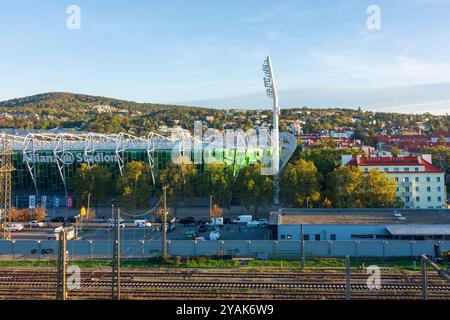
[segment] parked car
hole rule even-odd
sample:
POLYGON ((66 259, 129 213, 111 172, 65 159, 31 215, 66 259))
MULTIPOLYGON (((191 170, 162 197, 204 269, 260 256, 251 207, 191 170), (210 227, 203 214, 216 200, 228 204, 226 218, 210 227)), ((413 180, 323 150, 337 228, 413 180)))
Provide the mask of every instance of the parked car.
POLYGON ((231 219, 227 218, 223 218, 223 223, 226 224, 231 224, 232 223, 231 219))
POLYGON ((197 237, 193 240, 200 241, 205 241, 206 240, 205 237, 201 236, 203 237, 197 237))
POLYGON ((60 216, 56 216, 58 217, 54 217, 50 219, 50 222, 64 222, 65 220, 65 218, 60 216))
POLYGON ((68 217, 66 221, 66 222, 71 223, 76 223, 78 218, 79 218, 78 214, 77 216, 68 217))
POLYGON ((181 218, 179 221, 179 223, 184 224, 195 224, 195 220, 194 217, 188 217, 184 218, 181 218))
POLYGON ((253 220, 252 215, 241 215, 237 217, 239 218, 234 219, 233 222, 233 223, 240 224, 247 224, 247 223, 252 221, 253 220))
POLYGON ((9 231, 12 232, 18 232, 23 230, 24 228, 23 224, 22 223, 18 223, 14 222, 10 224, 9 231))
POLYGON ((134 222, 134 226, 140 228, 149 228, 153 225, 151 223, 146 220, 135 220, 134 222))
POLYGON ((216 240, 220 240, 220 232, 218 231, 211 231, 209 235, 209 239, 214 241, 216 240))
POLYGON ((30 221, 29 223, 31 227, 43 227, 44 225, 44 223, 43 222, 39 222, 35 220, 34 221, 30 221))
POLYGON ((203 218, 199 220, 198 219, 197 224, 202 225, 203 225, 209 222, 211 220, 208 218, 203 218))
POLYGON ((201 224, 199 227, 198 231, 200 232, 198 233, 206 232, 208 230, 206 225, 205 224, 201 224))
MULTIPOLYGON (((115 222, 110 222, 109 224, 109 228, 114 228, 115 226, 115 222)), ((125 223, 121 222, 119 222, 120 228, 125 228, 125 223)))
POLYGON ((265 219, 261 218, 253 221, 247 222, 247 227, 251 227, 266 226, 268 225, 268 223, 267 219, 265 219))
POLYGON ((223 219, 224 218, 219 217, 217 218, 211 218, 206 224, 206 226, 212 227, 221 226, 224 224, 223 219))
POLYGON ((185 233, 185 239, 188 240, 194 240, 197 236, 197 232, 194 230, 187 230, 185 233))
MULTIPOLYGON (((114 223, 116 219, 114 218, 109 218, 108 221, 110 223, 114 223)), ((121 216, 119 219, 120 224, 121 223, 125 222, 124 221, 124 220, 121 216)))

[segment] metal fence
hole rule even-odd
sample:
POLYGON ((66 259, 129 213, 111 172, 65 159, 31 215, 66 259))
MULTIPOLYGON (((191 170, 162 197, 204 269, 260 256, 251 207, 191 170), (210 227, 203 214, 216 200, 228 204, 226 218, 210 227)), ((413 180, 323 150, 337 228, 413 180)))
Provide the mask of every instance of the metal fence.
MULTIPOLYGON (((381 258, 398 257, 417 257, 423 254, 434 254, 435 245, 439 245, 441 251, 450 251, 450 241, 404 241, 398 240, 384 241, 366 240, 364 241, 305 241, 305 254, 306 258, 319 257, 367 257, 381 258)), ((238 240, 216 241, 176 241, 168 241, 168 252, 170 256, 180 256, 185 257, 226 255, 235 257, 250 258, 262 257, 273 258, 301 258, 301 241, 268 241, 262 240, 254 241, 238 240)), ((55 258, 57 251, 57 241, 49 241, 45 240, 39 241, 18 240, 14 241, 0 241, 0 259, 31 259, 35 260, 55 258)), ((80 259, 96 259, 103 258, 107 259, 111 257, 113 246, 111 241, 93 240, 95 241, 77 240, 75 241, 67 241, 67 249, 70 256, 80 259)), ((121 255, 123 259, 135 259, 152 257, 161 255, 161 241, 122 240, 121 245, 121 255)))

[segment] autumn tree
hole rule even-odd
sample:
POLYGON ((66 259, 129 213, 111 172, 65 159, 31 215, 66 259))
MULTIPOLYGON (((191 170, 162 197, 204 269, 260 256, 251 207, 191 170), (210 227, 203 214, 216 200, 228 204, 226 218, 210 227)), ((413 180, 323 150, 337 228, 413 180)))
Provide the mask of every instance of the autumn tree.
POLYGON ((312 205, 318 205, 321 197, 320 190, 320 184, 321 176, 313 162, 301 159, 287 165, 281 176, 280 183, 281 188, 280 195, 281 200, 284 206, 293 207, 304 207, 312 205))
POLYGON ((100 202, 106 199, 111 192, 112 178, 110 171, 105 167, 95 165, 90 168, 88 164, 84 163, 78 168, 74 177, 73 182, 75 197, 75 202, 78 207, 87 206, 89 195, 90 193, 90 205, 95 208, 97 208, 100 202))
POLYGON ((350 208, 355 206, 355 202, 361 197, 363 182, 364 181, 363 172, 359 168, 355 167, 340 166, 331 173, 328 182, 327 194, 335 208, 350 208))

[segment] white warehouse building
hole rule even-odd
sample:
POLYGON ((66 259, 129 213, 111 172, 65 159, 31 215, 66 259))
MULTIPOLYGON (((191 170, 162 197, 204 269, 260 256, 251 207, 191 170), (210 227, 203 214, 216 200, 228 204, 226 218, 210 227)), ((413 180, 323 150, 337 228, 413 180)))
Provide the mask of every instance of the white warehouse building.
POLYGON ((303 228, 304 240, 309 241, 389 240, 435 240, 439 241, 450 240, 450 209, 435 209, 431 210, 423 209, 281 209, 270 213, 269 225, 271 230, 271 239, 276 240, 292 240, 297 241, 301 240, 301 232, 303 228))
POLYGON ((368 172, 375 169, 386 173, 390 178, 394 178, 397 183, 397 196, 403 199, 405 203, 405 208, 426 209, 447 208, 447 199, 445 183, 445 173, 436 167, 432 165, 432 159, 431 155, 425 155, 405 157, 366 157, 347 155, 342 156, 342 164, 350 167, 354 166, 358 167, 364 172, 368 172))

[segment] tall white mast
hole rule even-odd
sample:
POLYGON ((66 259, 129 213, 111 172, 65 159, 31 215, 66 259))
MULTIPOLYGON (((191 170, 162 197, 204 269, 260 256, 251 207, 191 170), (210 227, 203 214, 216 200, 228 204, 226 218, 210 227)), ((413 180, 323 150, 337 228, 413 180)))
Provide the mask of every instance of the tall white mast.
POLYGON ((268 56, 264 62, 263 66, 264 78, 264 84, 266 88, 266 92, 267 96, 273 100, 273 113, 272 152, 271 166, 273 170, 274 174, 275 193, 275 197, 274 201, 276 206, 280 205, 279 204, 279 173, 280 165, 279 130, 279 121, 280 109, 278 99, 275 76, 273 70, 270 56, 268 56))

